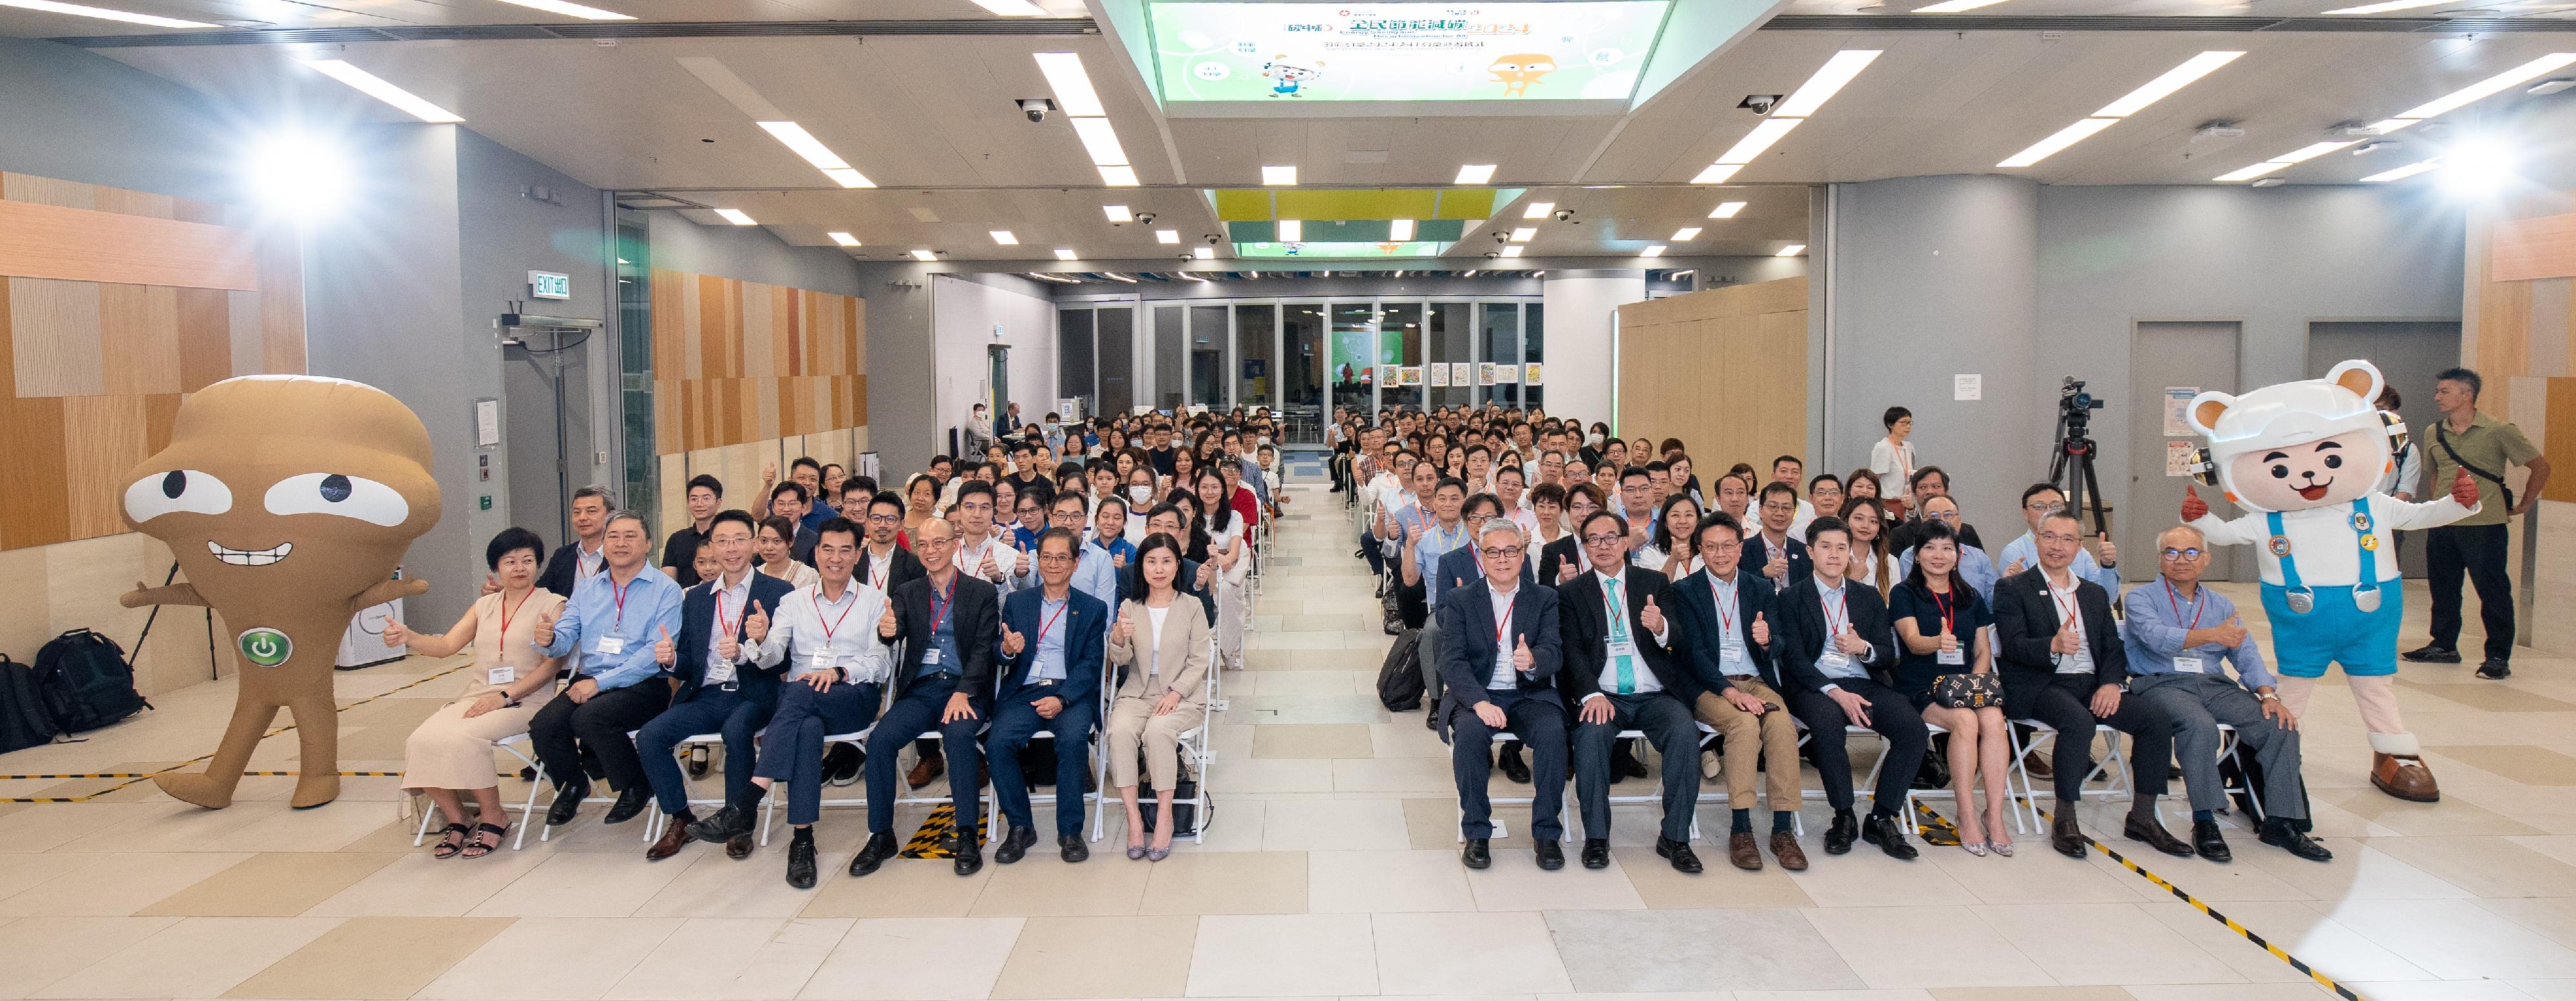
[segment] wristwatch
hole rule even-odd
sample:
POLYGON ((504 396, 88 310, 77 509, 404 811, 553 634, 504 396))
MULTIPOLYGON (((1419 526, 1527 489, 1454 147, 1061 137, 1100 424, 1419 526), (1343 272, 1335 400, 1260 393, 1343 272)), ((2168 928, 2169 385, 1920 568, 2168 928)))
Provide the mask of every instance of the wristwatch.
POLYGON ((2276 693, 2259 693, 2254 693, 2259 700, 2266 701, 2278 701, 2278 697, 2276 693))

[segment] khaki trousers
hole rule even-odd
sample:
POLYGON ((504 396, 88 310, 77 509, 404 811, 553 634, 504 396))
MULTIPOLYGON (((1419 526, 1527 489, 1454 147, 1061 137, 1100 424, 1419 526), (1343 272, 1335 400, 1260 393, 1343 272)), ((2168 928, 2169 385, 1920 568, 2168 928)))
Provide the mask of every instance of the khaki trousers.
POLYGON ((1695 701, 1695 716, 1724 736, 1724 752, 1721 756, 1731 809, 1754 809, 1757 777, 1767 775, 1769 803, 1774 811, 1796 811, 1802 806, 1796 724, 1786 709, 1787 700, 1756 678, 1732 678, 1735 688, 1776 707, 1757 716, 1739 709, 1716 693, 1702 692, 1695 701))

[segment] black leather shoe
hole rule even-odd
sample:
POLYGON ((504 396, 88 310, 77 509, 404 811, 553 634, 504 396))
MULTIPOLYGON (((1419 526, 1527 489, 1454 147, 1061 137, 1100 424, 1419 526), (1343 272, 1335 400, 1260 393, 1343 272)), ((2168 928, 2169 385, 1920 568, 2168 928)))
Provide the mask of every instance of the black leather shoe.
POLYGON ((2414 650, 2404 652, 2401 656, 2408 661, 2431 663, 2461 663, 2461 656, 2455 648, 2443 646, 2435 643, 2429 643, 2414 650))
POLYGON ((606 824, 617 824, 631 819, 640 814, 651 801, 650 791, 640 784, 621 792, 604 819, 606 824))
POLYGON ((2086 853, 2086 842, 2075 817, 2070 814, 2057 816, 2052 822, 2051 841, 2052 847, 2061 854, 2074 858, 2084 858, 2086 853))
POLYGON ((1910 861, 1919 857, 1919 850, 1911 845, 1898 825, 1900 821, 1894 816, 1874 812, 1862 822, 1861 836, 1866 842, 1878 845, 1886 855, 1894 859, 1910 861))
POLYGON ((2214 821, 2195 821, 2192 830, 2192 839, 2195 852, 2201 857, 2210 861, 2223 863, 2232 861, 2232 850, 2225 840, 2220 826, 2214 821))
POLYGON ((1079 863, 1085 861, 1089 856, 1087 845, 1081 835, 1061 835, 1058 840, 1062 860, 1068 863, 1079 863))
POLYGON ((1840 810, 1835 812, 1823 839, 1824 850, 1830 855, 1840 855, 1848 853, 1859 836, 1859 824, 1850 810, 1840 810))
POLYGON ((2475 672, 2476 676, 2483 679, 2498 680, 2510 677, 2512 672, 2507 661, 2499 658, 2487 658, 2475 672))
POLYGON ((1517 749, 1507 747, 1498 754, 1500 770, 1508 780, 1521 784, 1530 784, 1532 772, 1517 749))
POLYGON ((1461 852, 1461 863, 1472 870, 1482 870, 1489 867, 1491 858, 1489 840, 1485 838, 1472 838, 1467 840, 1461 852))
POLYGON ((848 869, 848 874, 853 877, 864 876, 876 871, 883 861, 896 855, 900 849, 891 832, 873 833, 853 859, 848 869))
POLYGON ((2279 821, 2268 821, 2259 833, 2259 839, 2262 843, 2279 847, 2300 858, 2320 862, 2330 861, 2333 856, 2331 851, 2304 832, 2279 821))
POLYGON ((709 842, 722 842, 750 832, 753 828, 748 812, 734 805, 727 805, 707 817, 691 823, 688 827, 688 834, 697 840, 709 842))
POLYGON ((558 786, 558 792, 546 815, 546 825, 551 826, 560 826, 568 823, 574 818, 581 803, 589 794, 588 783, 558 786))
POLYGON ((1014 864, 1024 857, 1027 848, 1035 843, 1036 835, 1033 829, 1012 827, 1008 830, 1004 839, 996 848, 994 854, 994 861, 999 864, 1014 864))
POLYGON ((2141 842, 2165 854, 2180 857, 2188 857, 2194 854, 2195 849, 2172 836, 2157 820, 2131 815, 2123 822, 2123 837, 2141 842))
POLYGON ((790 886, 799 889, 811 889, 816 885, 817 877, 816 846, 810 838, 791 840, 788 850, 786 880, 790 886))
POLYGON ((1565 860, 1561 842, 1553 839, 1537 841, 1534 846, 1534 854, 1536 863, 1541 870, 1554 871, 1564 868, 1565 860))
POLYGON ((1613 762, 1624 766, 1627 777, 1643 778, 1650 777, 1652 773, 1644 763, 1636 757, 1634 751, 1637 741, 1633 740, 1624 743, 1626 749, 1613 762))
POLYGON ((1582 865, 1588 869, 1605 869, 1610 861, 1608 838, 1586 838, 1583 842, 1580 857, 1582 865))
POLYGON ((981 869, 983 862, 981 847, 977 842, 974 834, 966 833, 956 837, 953 844, 954 872, 960 877, 972 875, 981 869))
POLYGON ((823 768, 824 782, 836 786, 847 786, 856 782, 862 775, 864 763, 864 754, 857 746, 849 744, 833 744, 826 753, 823 768))
POLYGON ((738 861, 746 859, 753 853, 755 847, 751 833, 742 833, 734 836, 726 840, 724 852, 728 859, 738 861))
POLYGON ((1703 872, 1703 866, 1688 842, 1659 838, 1656 845, 1656 851, 1659 856, 1669 859, 1674 869, 1687 874, 1697 874, 1703 872))
POLYGON ((1615 743, 1607 769, 1609 780, 1613 785, 1623 782, 1642 767, 1628 750, 1626 741, 1615 743))

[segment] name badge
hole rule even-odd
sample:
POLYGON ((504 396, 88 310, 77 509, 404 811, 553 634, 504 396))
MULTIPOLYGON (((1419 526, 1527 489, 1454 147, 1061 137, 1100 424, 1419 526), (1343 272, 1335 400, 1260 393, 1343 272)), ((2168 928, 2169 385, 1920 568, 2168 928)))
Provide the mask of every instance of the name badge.
POLYGON ((2179 672, 2186 673, 2200 674, 2206 672, 2206 664, 2203 658, 2196 656, 2177 656, 2174 660, 2175 669, 2179 672))
POLYGON ((2094 673, 2094 667, 2088 652, 2062 656, 2054 673, 2059 674, 2087 674, 2094 673))
POLYGON ((515 668, 510 666, 501 666, 488 669, 486 673, 488 684, 499 685, 505 685, 514 682, 516 678, 515 668))
POLYGON ((810 659, 811 669, 816 672, 830 671, 835 669, 835 662, 831 653, 827 650, 815 652, 810 659))
POLYGON ((1936 662, 1941 665, 1957 666, 1965 664, 1965 649, 1955 649, 1936 651, 1936 662))
POLYGON ((606 636, 599 639, 596 646, 596 652, 605 655, 615 655, 622 654, 624 647, 624 641, 622 637, 612 636, 606 636))
POLYGON ((1633 641, 1609 640, 1606 647, 1606 656, 1611 659, 1624 657, 1633 658, 1637 657, 1637 649, 1633 641))
POLYGON ((1513 661, 1513 650, 1509 648, 1498 648, 1493 665, 1495 670, 1499 676, 1507 676, 1517 669, 1513 661))
POLYGON ((1820 672, 1829 674, 1846 673, 1851 669, 1852 662, 1847 654, 1837 650, 1830 650, 1817 658, 1816 667, 1820 672))
POLYGON ((1746 667, 1747 663, 1746 651, 1742 646, 1730 643, 1721 646, 1719 657, 1722 673, 1733 675, 1751 673, 1746 667))
POLYGON ((938 666, 941 662, 942 649, 935 647, 931 647, 924 650, 922 660, 923 666, 938 666))

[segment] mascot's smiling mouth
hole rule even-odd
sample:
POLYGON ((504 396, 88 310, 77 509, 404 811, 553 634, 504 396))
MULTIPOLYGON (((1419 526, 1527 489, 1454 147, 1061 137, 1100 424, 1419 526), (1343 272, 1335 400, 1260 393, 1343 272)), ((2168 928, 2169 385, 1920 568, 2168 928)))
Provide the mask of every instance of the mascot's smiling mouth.
POLYGON ((2306 501, 2315 502, 2323 499, 2334 481, 2328 480, 2323 482, 2304 486, 2293 487, 2294 491, 2306 501))
POLYGON ((282 543, 274 548, 262 550, 241 550, 229 549, 209 540, 207 546, 211 554, 224 563, 237 566, 267 566, 281 561, 291 553, 292 543, 282 543))

